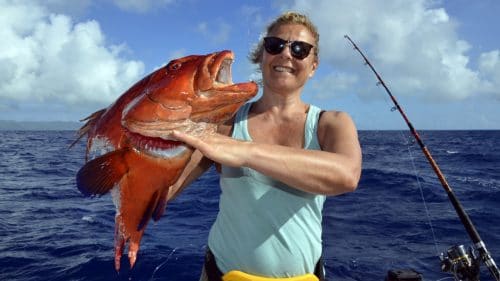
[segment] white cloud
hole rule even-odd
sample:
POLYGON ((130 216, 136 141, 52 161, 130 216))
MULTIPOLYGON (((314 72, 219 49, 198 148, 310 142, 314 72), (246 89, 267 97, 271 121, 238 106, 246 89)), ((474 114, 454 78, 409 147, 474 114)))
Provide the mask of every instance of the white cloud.
POLYGON ((500 82, 500 50, 494 50, 494 51, 483 53, 480 56, 478 65, 481 73, 489 83, 484 86, 486 92, 490 94, 496 95, 496 97, 500 98, 500 86, 499 88, 500 82))
POLYGON ((97 21, 90 21, 74 23, 69 16, 51 13, 45 8, 32 2, 16 1, 0 1, 0 37, 3 41, 0 45, 0 99, 21 102, 53 102, 70 105, 74 105, 89 102, 106 105, 117 98, 122 92, 143 75, 144 67, 143 62, 123 58, 124 51, 127 47, 123 45, 108 45, 97 21))
MULTIPOLYGON (((472 69, 472 58, 467 53, 474 47, 460 38, 457 27, 458 23, 448 15, 445 9, 435 6, 439 2, 428 0, 413 0, 409 1, 393 0, 384 1, 383 6, 379 1, 365 0, 340 0, 336 1, 324 0, 313 1, 297 0, 291 5, 282 3, 282 10, 291 9, 301 11, 309 15, 318 27, 320 34, 320 52, 322 64, 348 69, 358 65, 361 59, 343 37, 347 33, 364 52, 393 89, 397 89, 398 93, 423 97, 430 100, 460 100, 480 94, 492 93, 492 89, 500 89, 500 67, 498 50, 483 54, 478 60, 478 69, 472 69)), ((364 73, 359 78, 360 82, 372 83, 373 77, 371 73, 364 73)), ((332 84, 328 79, 322 79, 327 83, 332 84)), ((500 91, 493 94, 500 96, 500 91)))

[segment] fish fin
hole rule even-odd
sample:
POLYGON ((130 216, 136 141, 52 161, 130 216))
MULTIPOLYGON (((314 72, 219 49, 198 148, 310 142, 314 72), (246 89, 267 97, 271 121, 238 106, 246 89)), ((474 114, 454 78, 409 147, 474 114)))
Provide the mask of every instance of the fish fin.
POLYGON ((130 150, 126 148, 111 152, 87 162, 78 172, 76 178, 77 187, 84 196, 103 195, 113 188, 122 178, 128 171, 128 166, 124 158, 125 154, 130 150))
MULTIPOLYGON (((76 143, 86 135, 88 135, 89 132, 95 125, 100 118, 103 113, 108 109, 106 108, 100 110, 93 113, 87 117, 79 121, 82 121, 80 122, 86 121, 86 122, 76 133, 77 137, 75 141, 74 141, 69 145, 68 149, 72 148, 76 143)), ((87 157, 90 145, 90 140, 87 142, 86 159, 87 161, 87 157)))
POLYGON ((157 190, 151 197, 148 203, 146 210, 137 227, 137 231, 141 231, 146 225, 149 220, 152 216, 152 215, 155 210, 159 199, 158 192, 157 190))
POLYGON ((158 202, 156 206, 152 215, 152 217, 155 222, 159 220, 163 215, 165 211, 167 203, 167 194, 169 190, 169 188, 165 188, 160 195, 158 202))

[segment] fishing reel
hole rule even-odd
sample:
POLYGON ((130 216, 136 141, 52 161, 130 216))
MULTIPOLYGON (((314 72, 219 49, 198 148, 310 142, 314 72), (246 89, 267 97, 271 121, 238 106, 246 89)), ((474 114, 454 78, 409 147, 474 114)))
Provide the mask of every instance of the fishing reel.
POLYGON ((480 259, 472 247, 469 247, 468 252, 463 245, 455 245, 448 249, 446 253, 441 253, 440 256, 441 264, 441 268, 443 272, 448 272, 453 274, 455 280, 460 281, 479 281, 480 265, 480 259))

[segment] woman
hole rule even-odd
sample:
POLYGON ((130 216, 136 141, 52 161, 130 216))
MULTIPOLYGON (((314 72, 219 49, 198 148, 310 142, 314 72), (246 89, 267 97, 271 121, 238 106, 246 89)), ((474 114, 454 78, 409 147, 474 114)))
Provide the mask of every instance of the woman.
POLYGON ((200 280, 220 280, 221 276, 235 270, 251 275, 272 278, 296 277, 314 274, 321 275, 322 268, 319 264, 322 249, 321 232, 322 209, 326 196, 354 191, 359 181, 361 168, 361 151, 355 126, 348 114, 337 111, 324 111, 301 100, 301 94, 305 84, 314 74, 319 64, 318 51, 319 35, 315 27, 305 15, 287 11, 269 25, 266 36, 251 56, 253 62, 259 64, 262 74, 263 94, 259 100, 243 105, 229 125, 220 128, 219 133, 201 139, 178 132, 174 132, 174 137, 196 148, 204 158, 200 161, 193 161, 190 168, 191 173, 182 177, 184 187, 215 162, 221 165, 221 187, 220 210, 209 235, 207 260, 200 280))

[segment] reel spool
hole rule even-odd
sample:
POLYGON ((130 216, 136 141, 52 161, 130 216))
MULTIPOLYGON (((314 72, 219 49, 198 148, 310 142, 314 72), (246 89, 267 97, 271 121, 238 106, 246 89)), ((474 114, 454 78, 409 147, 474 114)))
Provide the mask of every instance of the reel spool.
POLYGON ((457 281, 479 281, 480 271, 480 260, 475 252, 472 247, 469 247, 468 252, 463 245, 455 245, 448 249, 446 253, 440 253, 441 267, 442 271, 445 272, 451 273, 457 281))

